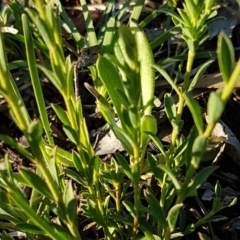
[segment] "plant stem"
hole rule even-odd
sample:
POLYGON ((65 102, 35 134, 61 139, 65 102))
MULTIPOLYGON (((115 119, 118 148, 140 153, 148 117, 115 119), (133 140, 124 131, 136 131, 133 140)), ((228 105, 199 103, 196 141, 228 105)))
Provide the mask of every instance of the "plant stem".
MULTIPOLYGON (((119 214, 120 214, 121 206, 121 183, 116 183, 114 187, 116 192, 115 198, 116 208, 116 213, 119 214)), ((118 223, 118 233, 120 234, 121 240, 123 240, 124 239, 123 234, 123 228, 121 224, 122 223, 118 223)))
MULTIPOLYGON (((196 53, 196 51, 193 51, 189 50, 188 52, 188 56, 186 69, 186 73, 185 73, 183 86, 180 94, 178 95, 179 99, 177 113, 176 118, 176 122, 179 126, 181 120, 184 107, 185 103, 185 100, 183 96, 183 93, 187 92, 189 85, 190 74, 191 74, 193 64, 196 53)), ((174 146, 178 137, 181 128, 177 128, 179 129, 173 129, 172 138, 172 145, 174 146)))
POLYGON ((132 161, 132 170, 134 178, 133 182, 134 194, 134 199, 135 215, 133 221, 133 225, 132 240, 135 240, 137 235, 137 231, 139 222, 139 217, 140 199, 140 192, 141 188, 139 182, 140 182, 140 178, 141 160, 140 150, 137 144, 136 144, 134 148, 134 155, 132 161))
POLYGON ((141 189, 138 182, 133 185, 134 189, 134 200, 135 214, 133 222, 133 227, 132 240, 135 240, 137 235, 137 231, 139 222, 139 214, 140 198, 140 189, 141 189))
MULTIPOLYGON (((176 122, 179 123, 181 119, 185 103, 185 100, 182 93, 181 94, 180 96, 179 94, 179 100, 178 105, 176 118, 176 122)), ((172 135, 172 139, 171 144, 174 146, 176 142, 177 138, 179 134, 180 129, 179 128, 177 129, 173 129, 172 135)))

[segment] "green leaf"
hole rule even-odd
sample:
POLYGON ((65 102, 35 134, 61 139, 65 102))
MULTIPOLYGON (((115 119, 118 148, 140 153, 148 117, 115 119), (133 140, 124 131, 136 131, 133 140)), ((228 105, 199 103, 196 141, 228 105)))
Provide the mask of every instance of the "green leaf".
POLYGON ((169 15, 175 20, 180 23, 184 24, 184 21, 180 18, 182 17, 178 17, 180 16, 175 12, 174 11, 174 10, 166 8, 162 8, 164 9, 160 9, 159 11, 167 14, 168 15, 169 15))
POLYGON ((131 155, 133 155, 134 142, 130 136, 126 133, 125 132, 125 131, 116 125, 117 126, 113 126, 112 129, 116 137, 121 143, 125 150, 131 155))
POLYGON ((71 125, 68 117, 66 112, 62 109, 64 108, 62 108, 56 104, 53 104, 51 105, 56 114, 59 119, 63 124, 63 125, 68 126, 70 126, 71 125))
POLYGON ((29 26, 29 22, 27 17, 25 13, 24 15, 23 13, 22 18, 24 35, 27 58, 28 65, 29 71, 31 78, 32 85, 34 92, 35 97, 39 112, 41 121, 46 135, 50 145, 54 144, 53 138, 51 134, 50 125, 47 113, 43 95, 42 88, 36 64, 36 60, 32 34, 29 26))
POLYGON ((15 239, 10 236, 10 234, 9 236, 7 232, 3 230, 1 234, 0 235, 1 239, 6 240, 13 240, 15 239))
MULTIPOLYGON (((49 188, 45 181, 44 181, 36 174, 24 167, 20 168, 20 176, 21 176, 18 180, 18 181, 25 180, 21 183, 27 184, 26 185, 31 187, 45 196, 50 199, 53 199, 53 197, 49 188)), ((17 176, 16 174, 15 177, 17 176)))
POLYGON ((159 203, 159 202, 149 189, 144 191, 144 195, 149 205, 151 215, 154 217, 155 217, 162 229, 165 229, 167 225, 166 217, 164 212, 162 208, 159 203))
POLYGON ((154 143, 155 143, 157 147, 160 151, 165 158, 166 156, 166 152, 162 143, 160 139, 155 135, 150 132, 150 134, 148 131, 149 136, 154 143))
POLYGON ((235 58, 234 49, 230 39, 228 38, 226 34, 222 32, 222 33, 219 34, 218 41, 217 54, 219 67, 222 74, 223 81, 226 83, 228 82, 231 75, 233 71, 235 63, 235 58))
POLYGON ((218 167, 214 166, 209 166, 204 168, 199 172, 198 172, 191 183, 190 183, 186 192, 186 197, 194 196, 196 192, 196 191, 207 179, 218 167))
POLYGON ((192 154, 191 165, 193 165, 194 168, 198 168, 199 165, 201 161, 203 155, 206 150, 207 139, 209 139, 204 135, 199 135, 195 140, 193 144, 192 150, 192 154))
MULTIPOLYGON (((79 173, 83 173, 84 168, 83 165, 83 164, 80 157, 78 153, 74 151, 72 151, 72 162, 73 162, 76 169, 79 173)), ((89 159, 83 159, 86 160, 87 163, 89 159)))
POLYGON ((161 164, 157 165, 168 175, 172 182, 178 192, 181 191, 181 186, 176 177, 173 171, 167 166, 161 164))
POLYGON ((130 226, 132 225, 132 220, 129 216, 131 215, 128 215, 125 217, 122 216, 118 214, 119 215, 115 214, 110 214, 109 217, 110 218, 114 219, 116 222, 120 222, 130 226))
POLYGON ((176 107, 173 97, 168 93, 167 92, 164 96, 164 107, 168 118, 170 122, 176 118, 176 107))
POLYGON ((185 140, 184 140, 182 144, 177 148, 174 154, 174 158, 182 157, 183 155, 183 154, 187 148, 189 143, 189 140, 187 139, 185 140))
POLYGON ((61 184, 59 182, 60 178, 59 177, 61 170, 59 172, 59 167, 58 169, 56 162, 57 164, 56 160, 57 152, 56 154, 57 148, 56 144, 53 148, 53 150, 50 155, 49 157, 49 154, 46 154, 46 159, 47 159, 50 161, 46 162, 46 164, 48 168, 51 173, 51 175, 53 179, 56 183, 57 185, 61 184))
POLYGON ((177 86, 169 75, 160 65, 154 64, 153 66, 163 77, 171 86, 174 89, 178 95, 181 95, 181 93, 177 86))
POLYGON ((186 103, 191 113, 196 127, 197 127, 199 134, 202 134, 203 132, 203 125, 204 127, 203 121, 201 109, 197 101, 187 94, 184 94, 184 97, 186 101, 186 103))
POLYGON ((72 179, 78 183, 83 186, 86 186, 87 184, 87 183, 79 174, 72 170, 68 168, 67 168, 64 170, 67 175, 72 179))
POLYGON ((208 119, 209 123, 217 123, 220 118, 224 110, 224 104, 219 95, 219 93, 215 92, 211 92, 207 105, 207 111, 208 119))
POLYGON ((29 143, 31 146, 31 143, 39 143, 40 139, 42 138, 43 130, 42 126, 40 122, 40 121, 35 120, 33 121, 32 121, 30 125, 28 130, 29 138, 29 143))
POLYGON ((154 175, 154 176, 159 182, 161 184, 163 183, 164 173, 164 171, 163 170, 159 168, 157 159, 156 158, 154 155, 148 152, 147 155, 147 159, 150 165, 150 167, 154 175))
POLYGON ((211 10, 213 6, 214 3, 215 5, 216 0, 206 0, 205 3, 205 11, 211 11, 211 10))
POLYGON ((216 216, 212 216, 212 217, 207 219, 207 223, 212 222, 216 222, 223 221, 229 219, 225 216, 219 215, 214 215, 216 216))
POLYGON ((194 142, 198 135, 198 132, 196 127, 194 125, 191 129, 191 130, 186 140, 187 141, 188 141, 187 147, 183 155, 183 157, 185 160, 185 162, 184 162, 188 170, 188 168, 189 168, 192 156, 192 149, 194 142))
MULTIPOLYGON (((64 165, 65 166, 70 167, 74 167, 73 161, 71 160, 72 158, 71 153, 61 148, 57 147, 56 152, 56 162, 64 165)), ((54 148, 51 146, 45 145, 45 149, 48 154, 51 155, 52 152, 54 148)))
POLYGON ((127 210, 131 215, 133 218, 136 216, 136 211, 134 206, 131 202, 127 201, 123 201, 122 203, 127 210))
POLYGON ((177 9, 177 10, 183 21, 184 21, 185 27, 189 27, 188 28, 192 26, 191 20, 191 16, 187 14, 187 12, 182 9, 178 8, 177 9))
POLYGON ((120 77, 119 73, 114 65, 106 58, 102 56, 99 56, 99 57, 96 64, 98 71, 99 75, 101 79, 105 85, 107 89, 109 95, 115 107, 120 119, 121 119, 121 101, 116 91, 119 90, 122 92, 124 92, 121 78, 120 77))
MULTIPOLYGON (((104 224, 104 217, 99 211, 99 209, 94 201, 89 198, 87 200, 86 206, 84 206, 82 207, 83 213, 86 216, 90 217, 90 218, 101 226, 105 225, 104 224)), ((95 199, 94 199, 95 201, 97 200, 95 199)))
POLYGON ((97 156, 93 156, 87 164, 88 164, 87 174, 88 174, 87 178, 88 182, 89 185, 93 185, 94 181, 94 176, 96 172, 99 172, 99 158, 97 156))
POLYGON ((79 144, 79 140, 78 135, 76 131, 77 130, 75 130, 70 126, 64 125, 63 128, 64 131, 67 136, 71 142, 77 145, 79 144))
POLYGON ((143 10, 145 0, 137 0, 135 5, 134 6, 133 10, 130 17, 129 18, 129 25, 132 26, 132 21, 133 23, 132 19, 133 21, 134 19, 134 23, 139 21, 140 16, 142 12, 142 8, 143 10))
POLYGON ((151 115, 152 111, 152 106, 154 98, 155 80, 155 72, 152 66, 153 66, 154 62, 153 55, 150 45, 146 36, 144 32, 139 28, 137 24, 133 23, 132 24, 133 28, 133 32, 137 46, 137 52, 138 60, 140 64, 140 75, 142 98, 143 109, 144 115, 151 115))
MULTIPOLYGON (((134 38, 134 34, 133 34, 128 26, 124 25, 120 25, 117 30, 116 35, 114 39, 114 54, 117 58, 120 61, 121 65, 126 65, 129 70, 130 68, 130 71, 135 71, 137 56, 137 52, 136 39, 134 38)), ((127 72, 126 75, 131 74, 131 72, 127 72)))
MULTIPOLYGON (((187 13, 188 15, 191 19, 191 24, 192 22, 191 26, 192 28, 196 27, 197 22, 200 12, 198 12, 198 8, 197 7, 192 0, 186 0, 183 5, 184 5, 184 9, 187 13)), ((185 21, 184 22, 186 25, 185 21)))
POLYGON ((147 143, 149 139, 149 133, 156 135, 157 131, 157 122, 155 117, 151 115, 146 115, 142 116, 140 124, 140 130, 142 134, 142 140, 141 138, 142 145, 143 149, 147 143))
POLYGON ((44 235, 44 233, 40 228, 35 225, 28 223, 18 223, 20 224, 16 224, 16 228, 24 232, 27 232, 33 234, 37 234, 44 235))
POLYGON ((175 226, 177 221, 180 209, 183 207, 183 203, 179 203, 181 204, 177 204, 175 205, 169 210, 167 218, 168 224, 169 227, 171 232, 173 232, 175 230, 175 226))
POLYGON ((218 197, 214 197, 214 199, 212 205, 212 210, 211 211, 215 213, 219 211, 221 208, 221 199, 218 197))
POLYGON ((37 64, 37 66, 46 76, 56 88, 61 94, 64 91, 62 90, 63 88, 62 84, 54 73, 46 68, 47 67, 43 66, 37 64))
POLYGON ((66 209, 66 212, 68 216, 69 221, 73 224, 77 225, 77 208, 78 200, 79 199, 75 198, 72 186, 72 181, 68 181, 68 183, 66 185, 65 190, 63 194, 63 197, 66 209))
POLYGON ((116 153, 116 158, 119 163, 121 166, 124 172, 128 177, 130 179, 133 181, 133 177, 131 169, 128 162, 127 161, 122 155, 116 153))
POLYGON ((175 31, 179 33, 180 32, 180 28, 174 26, 174 27, 168 30, 160 35, 150 43, 150 46, 152 50, 153 50, 160 46, 165 42, 171 38, 171 36, 173 36, 175 31))
POLYGON ((196 86, 203 75, 206 71, 207 69, 211 64, 212 62, 213 64, 214 60, 210 60, 206 62, 199 68, 199 69, 195 75, 189 86, 188 91, 189 92, 191 92, 196 86))
POLYGON ((215 192, 216 198, 217 196, 220 200, 221 198, 221 190, 222 192, 220 183, 217 179, 217 181, 215 185, 215 192))

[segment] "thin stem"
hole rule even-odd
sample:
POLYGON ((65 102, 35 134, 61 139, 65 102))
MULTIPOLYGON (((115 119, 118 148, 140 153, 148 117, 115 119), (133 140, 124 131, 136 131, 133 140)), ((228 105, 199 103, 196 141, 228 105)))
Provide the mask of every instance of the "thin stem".
MULTIPOLYGON (((178 105, 176 118, 176 122, 179 123, 181 119, 185 103, 185 100, 182 93, 181 94, 180 96, 179 94, 179 100, 178 105)), ((173 129, 172 135, 172 139, 171 144, 172 145, 174 146, 176 142, 177 138, 179 134, 179 130, 181 129, 173 129)))
MULTIPOLYGON (((193 64, 196 53, 189 50, 188 55, 186 70, 186 72, 184 77, 184 81, 182 89, 181 94, 178 95, 179 99, 178 107, 177 111, 176 122, 179 126, 181 120, 184 107, 185 103, 185 100, 183 96, 183 93, 187 92, 189 85, 190 76, 192 69, 193 64)), ((178 129, 174 129, 172 135, 172 145, 174 146, 178 137, 179 133, 181 129, 180 128, 178 129)))
POLYGON ((132 240, 135 240, 137 235, 137 231, 139 222, 139 218, 140 200, 140 192, 141 188, 139 183, 140 181, 140 175, 141 163, 140 150, 137 145, 134 148, 134 155, 132 161, 132 167, 133 175, 136 176, 133 183, 134 193, 134 199, 135 215, 133 221, 133 225, 132 240))
MULTIPOLYGON (((116 213, 119 214, 120 214, 121 206, 121 183, 116 183, 114 187, 116 192, 115 197, 116 209, 116 213)), ((118 223, 118 233, 119 233, 122 240, 124 239, 123 234, 123 228, 121 224, 122 223, 118 223)))

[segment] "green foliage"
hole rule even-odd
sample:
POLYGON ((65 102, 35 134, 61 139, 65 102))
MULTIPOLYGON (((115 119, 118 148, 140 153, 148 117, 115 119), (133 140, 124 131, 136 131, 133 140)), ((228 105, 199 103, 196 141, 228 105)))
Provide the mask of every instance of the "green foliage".
MULTIPOLYGON (((212 57, 211 53, 196 52, 207 38, 208 21, 215 10, 215 1, 183 0, 183 9, 174 9, 179 1, 170 1, 152 13, 138 24, 144 1, 137 0, 127 26, 119 22, 131 2, 127 0, 122 9, 118 11, 114 10, 114 2, 109 0, 97 36, 85 0, 80 0, 87 28, 88 42, 77 32, 59 1, 51 0, 45 3, 41 0, 36 0, 32 7, 27 6, 24 11, 18 3, 14 1, 11 7, 19 33, 13 37, 0 31, 0 93, 7 101, 12 119, 26 138, 29 145, 28 149, 24 148, 10 136, 0 135, 0 140, 13 148, 23 157, 34 165, 34 170, 21 166, 18 172, 13 172, 7 153, 5 157, 5 169, 0 171, 0 228, 18 230, 26 233, 27 239, 46 238, 59 240, 64 239, 83 239, 82 231, 95 225, 97 230, 102 229, 105 239, 169 239, 190 234, 200 226, 209 222, 224 220, 224 216, 216 215, 219 211, 234 204, 237 199, 222 199, 220 183, 216 183, 214 198, 211 211, 196 222, 186 225, 184 205, 186 198, 197 195, 197 190, 217 168, 212 166, 201 168, 201 161, 207 149, 207 145, 211 132, 223 113, 226 103, 240 75, 240 60, 236 65, 233 47, 227 36, 221 33, 218 39, 217 56, 225 87, 210 94, 207 105, 208 125, 204 127, 201 108, 191 94, 201 77, 214 59, 207 60, 199 69, 192 79, 190 79, 193 63, 196 57, 212 57), (90 141, 89 134, 83 114, 81 99, 75 96, 73 80, 74 76, 74 66, 69 57, 65 57, 63 43, 75 54, 84 47, 100 45, 101 51, 96 63, 89 67, 95 87, 85 84, 87 88, 96 98, 97 109, 101 112, 109 126, 126 151, 127 157, 117 153, 107 162, 102 161, 95 153, 90 141), (175 33, 182 32, 187 53, 164 60, 166 65, 187 60, 183 85, 179 86, 160 64, 154 64, 153 49, 159 47, 175 33), (54 144, 41 86, 40 74, 44 74, 62 96, 64 108, 55 104, 51 106, 61 123, 68 140, 76 146, 70 153, 54 144), (164 109, 172 128, 172 137, 170 146, 165 146, 156 135, 158 128, 156 119, 152 114, 155 84, 155 69, 169 82, 172 91, 164 95, 164 109), (10 73, 15 66, 28 66, 31 80, 40 116, 39 120, 32 120, 24 103, 17 84, 10 73), (168 21, 172 20, 175 26, 168 26, 164 34, 149 43, 142 29, 162 12, 168 14, 168 21), (183 124, 182 113, 185 105, 189 108, 195 123, 187 137, 180 135, 183 124), (9 53, 5 46, 11 43, 13 39, 19 43, 18 51, 21 62, 8 62, 7 57, 9 53), (76 45, 75 49, 67 45, 62 38, 61 32, 62 27, 71 35, 76 45), (143 186, 142 181, 150 178, 156 181, 161 194, 157 195, 151 185, 143 186), (150 140, 154 142, 160 153, 155 155, 146 149, 150 140), (178 96, 178 103, 172 96, 172 92, 176 92, 178 96), (45 63, 39 60, 35 52, 39 52, 45 63), (73 181, 79 188, 73 188, 73 181), (117 117, 120 123, 115 122, 117 117), (85 223, 82 229, 78 228, 85 223), (31 190, 24 191, 26 187, 31 190)), ((0 235, 2 239, 13 239, 3 230, 0 235)), ((1 26, 6 24, 7 15, 4 10, 1 26)), ((202 235, 201 239, 208 239, 202 235)))

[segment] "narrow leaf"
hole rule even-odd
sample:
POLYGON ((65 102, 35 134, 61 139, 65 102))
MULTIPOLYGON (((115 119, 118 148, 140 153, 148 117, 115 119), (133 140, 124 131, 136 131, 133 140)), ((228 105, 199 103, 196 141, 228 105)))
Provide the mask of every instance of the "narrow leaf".
POLYGON ((130 202, 128 201, 124 201, 122 202, 124 206, 134 219, 135 215, 136 217, 136 213, 134 205, 130 202))
POLYGON ((26 184, 31 187, 45 196, 50 199, 53 199, 53 197, 45 181, 44 181, 36 174, 26 168, 22 167, 20 170, 20 174, 23 178, 24 179, 26 184))
POLYGON ((164 96, 164 103, 165 111, 170 122, 176 118, 176 107, 173 97, 168 93, 167 92, 164 96))
POLYGON ((221 32, 218 38, 218 45, 217 50, 218 62, 220 70, 221 71, 224 82, 227 83, 233 71, 235 62, 235 58, 234 49, 232 44, 230 40, 225 33, 221 32))
POLYGON ((204 127, 203 121, 201 109, 197 101, 187 94, 184 94, 184 97, 186 101, 186 103, 191 113, 195 124, 198 130, 199 134, 202 134, 203 132, 203 125, 204 127))
POLYGON ((195 195, 196 191, 207 179, 217 168, 216 166, 210 166, 203 168, 194 178, 192 183, 190 185, 187 191, 186 192, 186 197, 192 196, 195 195))
POLYGON ((195 75, 193 79, 190 84, 189 89, 188 87, 188 92, 191 92, 196 86, 203 75, 206 71, 209 66, 214 62, 214 60, 210 60, 206 62, 199 68, 199 69, 195 75))
POLYGON ((170 210, 169 210, 167 218, 168 224, 169 227, 171 232, 173 232, 175 230, 175 226, 177 221, 180 209, 183 207, 183 203, 179 204, 174 205, 170 210))
POLYGON ((207 105, 207 112, 209 123, 216 123, 220 118, 224 110, 224 104, 221 98, 217 92, 211 92, 207 105))
POLYGON ((121 166, 124 172, 128 177, 130 179, 133 181, 133 177, 131 169, 128 162, 127 161, 122 155, 118 154, 116 154, 116 158, 119 163, 121 166))
POLYGON ((159 202, 153 194, 149 190, 145 190, 144 193, 144 195, 149 205, 151 213, 152 216, 156 218, 156 219, 160 225, 162 229, 166 228, 167 225, 166 218, 165 214, 163 210, 160 206, 159 202))
POLYGON ((117 90, 124 92, 121 78, 120 77, 119 73, 114 65, 106 58, 102 56, 99 56, 97 63, 96 63, 99 75, 101 79, 105 85, 107 89, 109 95, 120 118, 121 114, 121 102, 119 97, 116 93, 117 90))

